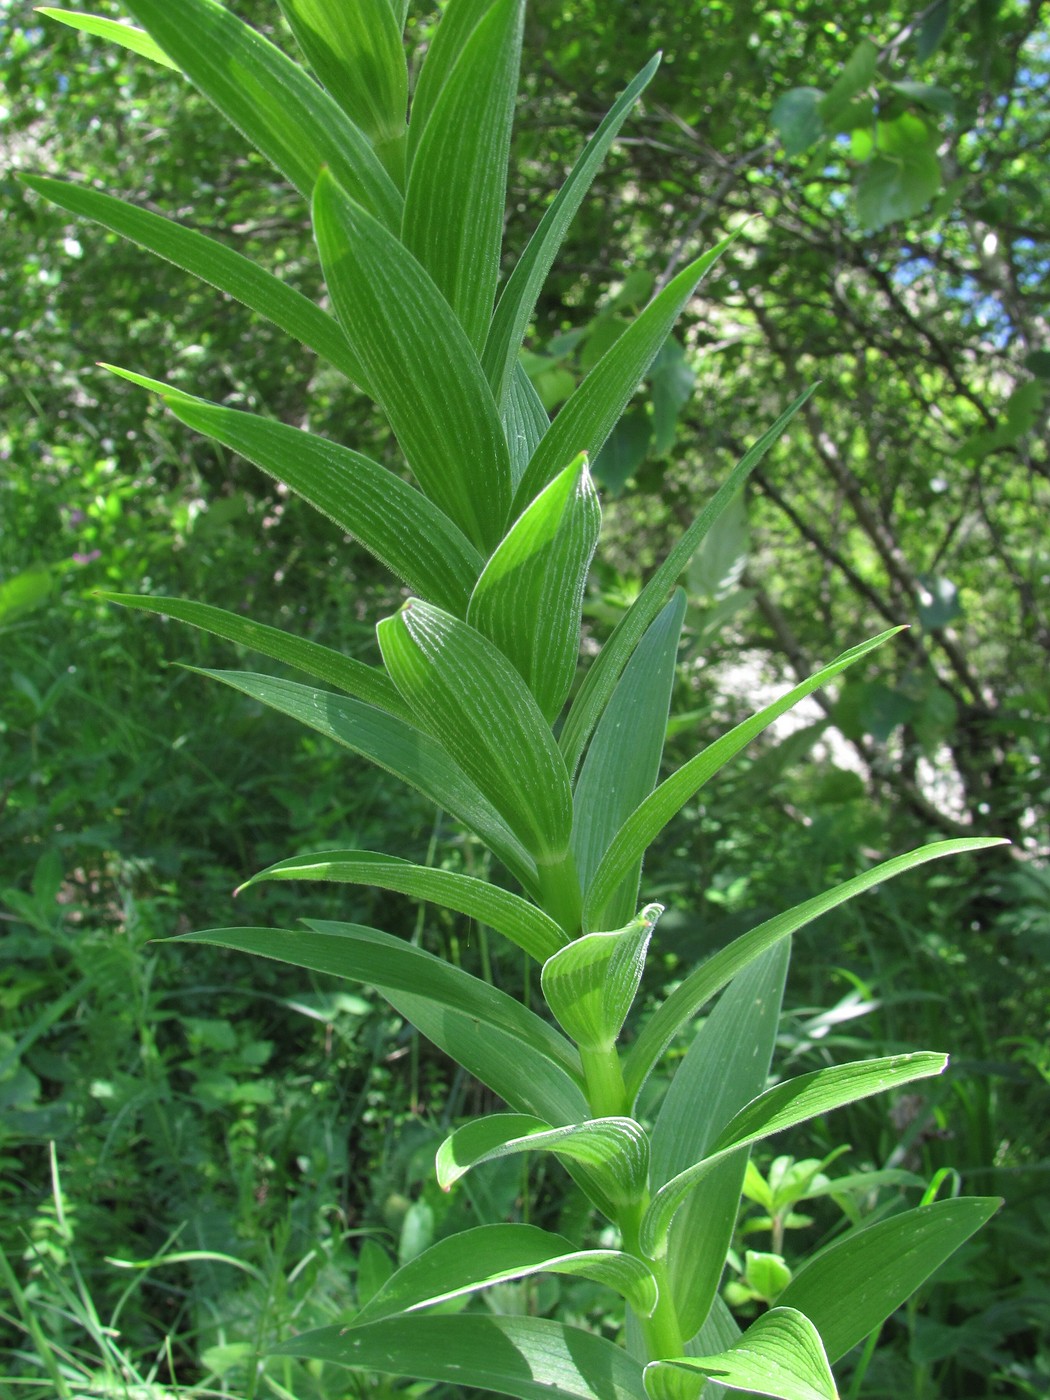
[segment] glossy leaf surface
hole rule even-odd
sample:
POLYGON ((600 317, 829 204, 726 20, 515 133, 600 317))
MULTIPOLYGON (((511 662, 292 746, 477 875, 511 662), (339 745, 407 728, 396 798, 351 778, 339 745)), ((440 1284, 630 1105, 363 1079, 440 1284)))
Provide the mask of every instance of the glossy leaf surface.
POLYGON ((559 926, 535 905, 484 880, 453 872, 419 865, 396 857, 364 850, 336 850, 295 857, 275 863, 246 881, 242 889, 269 880, 312 880, 345 882, 398 891, 458 912, 492 927, 541 962, 565 944, 566 938, 559 926))
POLYGON ((1004 844, 1001 839, 962 838, 931 844, 893 858, 755 927, 728 945, 687 976, 643 1027, 625 1065, 625 1078, 631 1100, 637 1094, 653 1066, 678 1030, 744 967, 775 943, 860 893, 921 864, 950 855, 973 852, 1004 844))
POLYGON ((320 171, 328 167, 344 187, 390 229, 399 226, 402 198, 375 154, 366 136, 304 71, 263 36, 214 0, 126 0, 127 8, 165 52, 241 133, 309 200, 320 171))
POLYGON ((496 0, 465 43, 428 119, 420 141, 414 147, 403 218, 402 240, 429 272, 456 315, 474 349, 480 354, 488 331, 499 273, 510 140, 518 83, 525 0, 496 0))
POLYGON ((709 1356, 679 1358, 668 1362, 655 1362, 645 1370, 647 1389, 651 1373, 670 1367, 695 1371, 713 1379, 732 1392, 744 1391, 781 1400, 838 1400, 838 1393, 819 1334, 809 1319, 795 1308, 777 1307, 762 1315, 725 1351, 709 1356))
POLYGON ((641 1235, 643 1247, 651 1257, 660 1257, 666 1252, 668 1231, 674 1215, 691 1191, 720 1160, 740 1147, 757 1142, 787 1128, 866 1097, 943 1072, 948 1056, 929 1052, 916 1053, 827 1067, 779 1084, 759 1096, 737 1113, 713 1144, 707 1158, 675 1176, 657 1192, 643 1220, 641 1235))
POLYGON ((415 1316, 385 1320, 360 1328, 331 1327, 303 1333, 282 1343, 272 1354, 293 1355, 384 1374, 405 1375, 534 1400, 620 1400, 646 1400, 639 1364, 613 1343, 582 1330, 540 1318, 495 1317, 469 1313, 461 1316, 415 1316))
POLYGON ((567 773, 550 729, 516 669, 480 632, 425 602, 411 600, 398 614, 380 623, 377 631, 384 660, 393 681, 416 714, 418 723, 431 733, 473 780, 535 858, 548 863, 565 855, 572 823, 572 806, 567 773))
POLYGON ((541 1272, 550 1272, 588 1278, 620 1292, 642 1316, 652 1313, 658 1291, 651 1271, 637 1258, 616 1250, 576 1250, 568 1239, 528 1224, 495 1224, 468 1230, 440 1241, 397 1271, 355 1317, 355 1326, 398 1313, 434 1305, 506 1281, 541 1272))
POLYGON ((584 587, 600 531, 601 511, 584 456, 569 464, 520 516, 490 558, 476 584, 467 610, 467 621, 490 640, 514 664, 549 723, 559 714, 576 674, 584 587))
POLYGON ((325 174, 318 180, 313 203, 314 228, 325 277, 339 321, 357 359, 364 365, 369 386, 384 410, 421 489, 486 553, 502 536, 510 502, 510 470, 508 448, 492 396, 471 343, 432 278, 401 243, 325 174))

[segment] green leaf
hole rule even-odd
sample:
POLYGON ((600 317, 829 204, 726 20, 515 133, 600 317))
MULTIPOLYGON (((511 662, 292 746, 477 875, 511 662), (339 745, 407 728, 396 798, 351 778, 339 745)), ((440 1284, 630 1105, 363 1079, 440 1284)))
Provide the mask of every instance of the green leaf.
POLYGON ((581 454, 539 495, 513 525, 484 568, 471 596, 466 621, 493 642, 516 667, 549 723, 559 714, 576 675, 584 586, 600 532, 601 510, 587 467, 586 457, 581 454))
POLYGON ((651 1374, 670 1367, 695 1371, 716 1381, 725 1388, 783 1400, 838 1400, 838 1393, 818 1331, 804 1314, 792 1308, 779 1306, 759 1317, 736 1342, 726 1350, 712 1356, 685 1357, 651 1363, 645 1370, 645 1381, 648 1388, 651 1374))
POLYGON ((384 1374, 403 1375, 535 1400, 645 1400, 640 1365, 619 1346, 593 1334, 545 1319, 468 1314, 455 1316, 415 1316, 388 1319, 360 1328, 330 1327, 302 1333, 280 1344, 271 1354, 291 1355, 384 1374))
POLYGON ((656 1281, 645 1263, 616 1249, 577 1251, 568 1239, 528 1224, 494 1224, 467 1230, 439 1242, 394 1274, 354 1319, 355 1326, 464 1296, 496 1283, 547 1272, 587 1278, 610 1287, 625 1297, 641 1316, 651 1316, 657 1297, 656 1281))
POLYGON ((676 1175, 656 1193, 642 1221, 641 1246, 650 1257, 658 1258, 666 1255, 670 1222, 689 1194, 718 1162, 739 1148, 863 1098, 942 1072, 947 1064, 947 1056, 930 1052, 915 1053, 827 1067, 773 1086, 738 1112, 712 1145, 709 1156, 676 1175))
POLYGON ((478 631, 428 603, 412 599, 393 617, 380 622, 377 633, 387 670, 421 724, 438 740, 501 814, 526 847, 544 865, 554 865, 566 856, 572 823, 572 800, 565 766, 549 728, 525 684, 510 662, 478 631))
MULTIPOLYGON (((555 199, 548 208, 503 289, 493 318, 483 356, 484 368, 501 411, 505 416, 515 377, 518 353, 540 292, 567 231, 620 128, 657 69, 661 57, 656 54, 625 89, 593 135, 555 199)), ((568 456, 581 449, 582 444, 572 448, 568 456)))
POLYGON ((781 139, 786 155, 791 156, 801 155, 824 136, 825 129, 821 111, 825 96, 821 90, 811 87, 799 87, 782 94, 771 109, 771 124, 781 139))
POLYGON ((615 425, 603 445, 595 462, 595 477, 612 495, 619 495, 630 479, 647 458, 652 442, 652 422, 644 406, 640 405, 627 410, 615 425))
POLYGON ((426 131, 431 116, 471 35, 493 5, 496 0, 452 0, 445 9, 428 45, 412 98, 408 154, 410 168, 416 151, 426 131))
MULTIPOLYGON (((678 589, 647 631, 629 661, 598 724, 574 790, 573 847, 582 887, 585 891, 612 838, 624 820, 652 790, 659 772, 686 599, 678 589)), ((627 921, 636 908, 641 868, 640 860, 587 928, 598 929, 627 921)))
POLYGON ((986 1223, 1002 1204, 998 1198, 964 1198, 925 1205, 848 1232, 811 1258, 800 1269, 781 1296, 780 1302, 804 1311, 817 1326, 831 1362, 837 1360, 876 1328, 920 1287, 962 1243, 986 1223))
POLYGON ((872 86, 875 81, 879 50, 871 40, 864 38, 858 43, 844 64, 840 73, 821 105, 821 115, 829 128, 834 131, 840 115, 856 96, 872 86))
POLYGON ((679 273, 645 308, 595 366, 563 407, 536 450, 516 491, 514 508, 517 513, 531 501, 564 465, 582 450, 595 457, 621 415, 685 305, 706 273, 721 257, 734 240, 735 235, 723 240, 679 273))
POLYGON ((178 598, 123 594, 100 591, 98 596, 109 602, 175 619, 294 667, 315 679, 335 686, 358 699, 406 719, 411 717, 407 706, 384 672, 324 646, 216 607, 178 598))
POLYGON ((108 40, 130 51, 168 68, 180 71, 178 67, 145 31, 122 22, 58 8, 37 6, 37 12, 79 31, 108 40))
POLYGON ((614 1046, 634 1000, 641 979, 652 930, 664 909, 660 904, 650 904, 625 927, 613 932, 590 933, 569 943, 546 961, 541 974, 542 993, 559 1024, 582 1049, 608 1051, 614 1046))
POLYGON ((549 1151, 585 1166, 596 1178, 614 1208, 637 1203, 645 1190, 649 1161, 648 1141, 642 1128, 633 1119, 613 1117, 590 1119, 586 1122, 553 1128, 540 1119, 518 1114, 501 1114, 473 1120, 451 1134, 438 1149, 436 1164, 438 1184, 446 1191, 471 1168, 484 1162, 524 1152, 549 1151))
MULTIPOLYGON (((735 977, 701 1027, 676 1070, 651 1133, 651 1185, 655 1190, 702 1158, 736 1113, 764 1089, 773 1055, 790 950, 787 938, 756 959, 735 977)), ((729 1156, 700 1182, 674 1217, 669 1235, 668 1276, 683 1336, 692 1336, 705 1320, 715 1298, 738 1215, 749 1149, 743 1148, 729 1156)))
POLYGON ((481 791, 439 745, 420 730, 402 720, 361 702, 275 677, 244 672, 200 669, 198 673, 222 682, 321 733, 402 779, 473 830, 528 888, 536 887, 536 866, 481 791))
POLYGON ((925 62, 940 47, 948 26, 951 14, 951 0, 935 0, 935 3, 923 12, 924 16, 916 38, 917 55, 920 62, 925 62))
POLYGON ((554 921, 529 902, 484 880, 453 872, 421 866, 386 854, 360 850, 332 850, 286 859, 271 865, 246 881, 237 892, 267 880, 319 880, 352 883, 397 891, 454 910, 493 928, 542 963, 566 943, 566 936, 554 921))
POLYGON ((893 858, 762 923, 729 944, 688 975, 643 1027, 624 1066, 629 1102, 633 1102, 657 1060, 679 1029, 755 958, 781 940, 827 912, 863 892, 918 865, 950 855, 978 851, 1008 843, 995 838, 962 838, 930 844, 893 858))
POLYGON ((329 168, 341 185, 389 228, 398 228, 402 199, 363 133, 297 64, 215 0, 180 0, 176 6, 168 0, 126 0, 128 9, 187 76, 241 133, 309 200, 321 169, 329 168))
POLYGON ((621 673, 644 633, 663 608, 673 584, 688 564, 694 552, 722 511, 737 494, 752 471, 812 393, 812 389, 804 392, 748 451, 648 581, 637 599, 619 623, 588 672, 567 717, 560 741, 570 772, 575 772, 591 734, 612 694, 621 673))
POLYGON ((522 365, 518 364, 512 377, 503 412, 504 429, 511 455, 512 487, 516 487, 540 441, 550 426, 550 419, 538 392, 522 365))
POLYGON ((76 215, 86 217, 145 248, 222 291, 251 308, 363 387, 366 379, 336 321, 307 298, 226 245, 171 220, 108 195, 61 180, 22 174, 18 177, 42 197, 76 215))
POLYGON ((488 552, 502 536, 511 498, 509 453, 499 417, 479 361, 449 305, 428 274, 402 244, 325 174, 318 180, 313 207, 315 233, 329 291, 353 353, 364 364, 370 389, 383 407, 410 466, 425 493, 440 506, 473 541, 488 552))
POLYGON ((674 445, 679 412, 692 397, 696 382, 696 374, 689 362, 684 348, 672 334, 668 339, 656 357, 649 375, 653 409, 652 429, 653 433, 652 451, 657 457, 667 454, 674 445))
POLYGON ((54 590, 54 580, 51 570, 43 566, 33 565, 0 582, 0 625, 11 623, 43 606, 54 590))
POLYGON ((408 70, 401 30, 388 0, 354 0, 351 4, 320 0, 278 0, 298 44, 326 91, 378 149, 400 140, 405 135, 408 98, 408 70))
POLYGON ((800 700, 822 686, 901 630, 895 627, 847 651, 783 696, 731 730, 677 770, 632 812, 611 842, 587 891, 584 916, 586 926, 602 910, 627 873, 631 871, 658 834, 707 781, 748 743, 800 700))
POLYGON ((392 935, 360 925, 311 920, 309 928, 296 930, 256 927, 213 929, 181 935, 172 940, 200 943, 241 951, 377 987, 382 992, 408 992, 500 1030, 550 1061, 573 1080, 581 1077, 579 1058, 574 1048, 550 1025, 509 995, 418 947, 392 935))
POLYGON ((232 410, 185 393, 169 385, 106 364, 109 371, 162 396, 168 409, 185 424, 223 443, 280 481, 355 538, 387 567, 410 585, 454 611, 463 612, 482 563, 481 556, 448 517, 421 493, 367 457, 315 435, 276 421, 238 410, 232 410))
POLYGON ((480 355, 488 331, 499 274, 510 141, 518 83, 525 0, 495 0, 464 46, 428 118, 423 136, 414 146, 402 227, 402 240, 431 275, 458 318, 472 346, 480 355))
POLYGON ((941 188, 942 177, 937 151, 937 137, 921 119, 908 112, 891 121, 879 121, 876 136, 877 153, 858 182, 856 196, 858 217, 862 228, 868 231, 878 230, 895 221, 909 219, 926 208, 941 188))

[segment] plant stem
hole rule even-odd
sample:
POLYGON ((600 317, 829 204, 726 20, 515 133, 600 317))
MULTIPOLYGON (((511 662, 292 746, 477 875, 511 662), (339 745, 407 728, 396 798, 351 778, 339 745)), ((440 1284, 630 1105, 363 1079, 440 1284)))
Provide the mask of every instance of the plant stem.
POLYGON ((580 1052, 585 1078, 587 1096, 591 1112, 596 1117, 619 1116, 627 1114, 629 1104, 619 1056, 614 1046, 606 1048, 591 1048, 580 1046, 580 1052))
POLYGON ((572 851, 568 850, 546 863, 537 861, 541 904, 545 911, 558 922, 570 939, 579 935, 582 919, 582 899, 579 880, 572 851))
POLYGON ((657 1305, 651 1317, 639 1317, 645 1343, 648 1360, 664 1360, 683 1356, 684 1343, 676 1309, 672 1298, 665 1260, 652 1260, 641 1249, 639 1235, 641 1220, 649 1202, 644 1196, 641 1201, 623 1211, 619 1222, 624 1250, 642 1260, 651 1270, 657 1282, 658 1290, 657 1305))

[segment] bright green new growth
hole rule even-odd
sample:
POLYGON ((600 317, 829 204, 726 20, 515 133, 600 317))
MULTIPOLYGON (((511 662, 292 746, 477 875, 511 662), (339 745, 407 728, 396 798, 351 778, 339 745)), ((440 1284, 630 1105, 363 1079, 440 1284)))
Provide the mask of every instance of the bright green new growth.
POLYGON ((128 369, 114 371, 160 397, 179 419, 258 464, 351 534, 413 592, 399 612, 379 623, 375 666, 202 602, 116 596, 113 601, 168 615, 298 669, 309 683, 241 672, 206 672, 394 773, 462 822, 496 857, 523 892, 378 852, 343 849, 281 861, 248 880, 330 880, 394 890, 485 922, 536 962, 551 1019, 425 950, 366 926, 305 920, 305 929, 224 928, 186 937, 366 983, 509 1106, 456 1129, 437 1153, 438 1180, 448 1190, 474 1166, 513 1153, 553 1152, 619 1235, 620 1248, 591 1249, 530 1224, 491 1224, 440 1242, 397 1272, 346 1327, 321 1329, 283 1342, 281 1354, 527 1397, 608 1400, 695 1396, 707 1384, 789 1400, 836 1400, 830 1364, 880 1325, 996 1208, 989 1200, 939 1202, 848 1233, 797 1271, 776 1305, 742 1334, 716 1294, 752 1144, 813 1116, 943 1070, 945 1056, 923 1053, 827 1068, 766 1088, 791 934, 853 895, 928 860, 997 843, 975 839, 944 842, 902 855, 754 928, 692 971, 642 1028, 629 1024, 661 906, 639 907, 644 852, 701 786, 792 703, 833 679, 892 636, 887 632, 848 651, 657 783, 685 599, 674 587, 696 548, 806 396, 761 436, 655 572, 595 660, 573 700, 586 576, 600 535, 600 504, 586 464, 607 438, 703 275, 733 241, 730 237, 691 263, 642 311, 550 422, 517 359, 543 280, 603 158, 656 69, 655 57, 626 89, 589 142, 516 266, 498 288, 506 180, 525 0, 449 0, 409 97, 402 0, 278 0, 308 67, 299 65, 213 0, 126 0, 141 29, 50 10, 52 16, 186 75, 292 183, 309 206, 333 316, 221 243, 117 199, 51 179, 29 179, 37 193, 134 240, 245 303, 357 382, 385 412, 415 486, 357 452, 265 418, 216 405, 128 369), (622 1295, 634 1315, 628 1349, 554 1319, 426 1310, 541 1271, 590 1278, 622 1295), (651 1124, 640 1092, 667 1047, 724 988, 651 1124))

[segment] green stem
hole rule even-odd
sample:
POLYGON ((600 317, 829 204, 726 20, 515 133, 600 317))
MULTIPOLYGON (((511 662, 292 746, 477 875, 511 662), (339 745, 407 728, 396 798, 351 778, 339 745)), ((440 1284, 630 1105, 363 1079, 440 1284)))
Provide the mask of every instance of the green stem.
POLYGON ((605 1049, 580 1046, 580 1052, 584 1073, 587 1097, 591 1113, 596 1117, 626 1116, 629 1107, 620 1058, 614 1046, 605 1049))
POLYGON ((537 861, 540 901, 545 911, 559 924, 571 940, 579 935, 582 921, 582 898, 579 880, 572 851, 568 850, 547 862, 537 861))
POLYGON ((676 1309, 673 1300, 665 1261, 650 1259, 641 1249, 639 1235, 641 1221, 649 1202, 644 1196, 641 1201, 623 1212, 619 1220, 624 1250, 640 1259, 651 1269, 658 1285, 658 1303, 651 1317, 639 1317, 646 1347, 647 1356, 650 1361, 676 1358, 684 1355, 684 1342, 676 1309))

